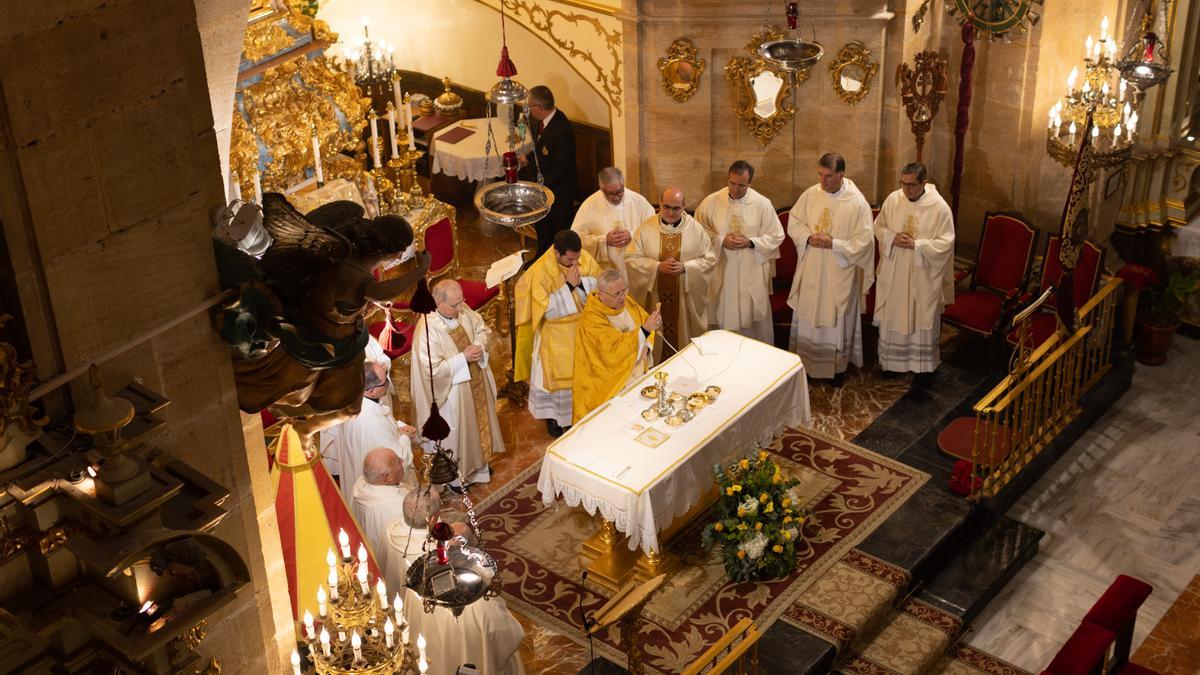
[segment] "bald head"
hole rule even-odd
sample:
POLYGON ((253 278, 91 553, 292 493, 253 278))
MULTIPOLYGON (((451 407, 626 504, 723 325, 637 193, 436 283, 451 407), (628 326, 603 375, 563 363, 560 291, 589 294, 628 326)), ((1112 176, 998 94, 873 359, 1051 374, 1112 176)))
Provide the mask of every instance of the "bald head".
POLYGON ((440 512, 440 498, 436 491, 427 488, 410 491, 405 497, 402 506, 402 515, 406 524, 411 527, 424 529, 428 529, 431 518, 440 512))
POLYGON ((404 469, 402 461, 389 447, 376 447, 364 457, 362 474, 368 483, 374 485, 398 485, 404 477, 404 469))
POLYGON ((676 224, 682 219, 685 204, 683 191, 677 187, 667 187, 662 194, 661 203, 661 217, 663 222, 669 224, 676 224))
POLYGON ((446 279, 436 283, 431 292, 436 303, 438 312, 447 318, 457 318, 464 298, 463 292, 459 283, 452 279, 446 279))

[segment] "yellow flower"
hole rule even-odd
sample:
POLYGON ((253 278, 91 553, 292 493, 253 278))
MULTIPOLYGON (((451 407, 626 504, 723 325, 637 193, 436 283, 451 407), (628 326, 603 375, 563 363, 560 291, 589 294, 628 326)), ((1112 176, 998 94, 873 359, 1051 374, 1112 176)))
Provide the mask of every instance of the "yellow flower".
POLYGON ((786 498, 782 500, 781 505, 786 508, 790 506, 791 504, 791 500, 787 498, 786 498))
POLYGON ((741 492, 743 487, 739 484, 734 484, 731 489, 735 492, 741 492))
POLYGON ((761 462, 766 460, 768 455, 769 454, 765 451, 760 451, 758 454, 758 460, 761 462))
POLYGON ((783 520, 784 524, 792 522, 793 518, 790 516, 785 516, 783 520))
POLYGON ((718 532, 722 532, 724 528, 722 523, 718 522, 714 524, 713 529, 718 532))
POLYGON ((783 546, 777 544, 772 547, 773 551, 778 554, 783 552, 783 546))
POLYGON ((759 499, 760 503, 764 503, 765 504, 769 499, 769 495, 764 492, 760 494, 759 499))
POLYGON ((783 530, 782 535, 785 540, 790 540, 791 538, 791 533, 788 531, 784 531, 783 530))
POLYGON ((782 477, 780 473, 776 472, 773 476, 772 481, 773 484, 778 484, 782 482, 782 477))
POLYGON ((739 523, 737 527, 738 531, 743 531, 747 529, 747 525, 744 523, 739 523))
POLYGON ((739 507, 737 511, 737 514, 739 518, 744 517, 745 513, 743 509, 739 507))
POLYGON ((744 550, 738 550, 737 552, 737 556, 740 560, 741 559, 745 558, 746 554, 744 550))
POLYGON ((749 468, 749 460, 745 459, 741 459, 739 463, 740 468, 744 470, 749 468))
POLYGON ((733 489, 730 487, 725 489, 725 492, 727 496, 732 496, 734 493, 733 489))
POLYGON ((801 516, 797 518, 797 520, 799 524, 803 524, 805 522, 806 518, 807 517, 801 516))
POLYGON ((763 522, 757 522, 756 521, 755 526, 756 531, 761 531, 763 526, 763 522))
POLYGON ((768 502, 768 503, 764 509, 764 513, 769 513, 773 512, 774 509, 773 502, 768 502))

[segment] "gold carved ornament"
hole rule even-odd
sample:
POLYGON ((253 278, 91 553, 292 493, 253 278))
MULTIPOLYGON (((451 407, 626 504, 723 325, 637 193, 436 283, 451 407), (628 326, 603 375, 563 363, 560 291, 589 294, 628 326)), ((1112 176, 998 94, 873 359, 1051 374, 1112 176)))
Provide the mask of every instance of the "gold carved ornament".
POLYGON ((809 70, 799 70, 792 74, 782 71, 765 60, 757 53, 758 45, 767 40, 782 39, 782 34, 772 28, 764 28, 751 38, 745 49, 749 56, 735 56, 725 67, 726 77, 733 85, 735 114, 750 130, 760 144, 765 147, 784 126, 794 118, 795 110, 790 100, 794 85, 804 82, 809 74, 809 70))
MULTIPOLYGON (((4 449, 11 440, 15 442, 18 435, 30 438, 38 437, 49 419, 43 415, 39 416, 36 409, 28 404, 30 393, 36 381, 36 367, 32 361, 19 361, 15 348, 7 343, 0 343, 0 440, 0 450, 4 449)), ((11 315, 3 314, 0 317, 0 327, 4 326, 12 319, 11 315)))
MULTIPOLYGON (((1040 20, 1040 10, 1043 0, 946 0, 945 5, 950 14, 957 17, 961 24, 971 23, 982 36, 989 39, 996 38, 1010 40, 1009 32, 1014 31, 1023 34, 1040 20)), ((925 19, 931 0, 924 0, 912 17, 912 27, 914 33, 918 32, 925 19)))
POLYGON ((925 50, 915 56, 915 68, 910 67, 907 63, 902 63, 897 67, 896 80, 911 128, 916 139, 917 161, 922 161, 924 139, 931 127, 931 123, 939 108, 948 87, 948 75, 946 59, 933 50, 925 50))
POLYGON ((667 50, 667 56, 659 59, 657 64, 662 77, 663 89, 676 101, 682 103, 691 98, 697 91, 700 83, 700 78, 706 67, 706 60, 698 55, 698 51, 689 38, 679 38, 674 41, 667 50))
POLYGON ((872 81, 879 69, 879 64, 871 59, 871 52, 860 41, 850 41, 838 51, 836 57, 829 65, 835 94, 843 101, 850 105, 856 105, 869 93, 872 81))

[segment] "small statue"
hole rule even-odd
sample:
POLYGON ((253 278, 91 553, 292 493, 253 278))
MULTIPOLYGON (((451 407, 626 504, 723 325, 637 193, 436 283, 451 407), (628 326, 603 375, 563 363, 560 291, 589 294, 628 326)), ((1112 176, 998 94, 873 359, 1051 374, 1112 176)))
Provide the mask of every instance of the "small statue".
POLYGON ((255 414, 265 408, 290 421, 308 450, 317 431, 359 414, 362 397, 364 348, 370 338, 363 321, 373 301, 390 301, 418 282, 429 268, 429 254, 421 251, 412 270, 397 279, 376 281, 371 271, 377 266, 398 256, 412 245, 415 234, 404 218, 388 214, 373 219, 363 218, 363 207, 351 201, 330 202, 303 216, 280 193, 263 194, 262 226, 272 242, 259 259, 218 238, 214 240, 222 287, 239 289, 239 296, 215 312, 216 331, 238 352, 233 362, 240 409, 255 414))

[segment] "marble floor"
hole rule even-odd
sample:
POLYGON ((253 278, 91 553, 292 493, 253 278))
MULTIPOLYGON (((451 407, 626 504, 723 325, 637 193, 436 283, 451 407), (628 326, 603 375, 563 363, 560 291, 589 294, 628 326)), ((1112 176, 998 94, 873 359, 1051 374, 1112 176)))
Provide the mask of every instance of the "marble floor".
POLYGON ((1177 336, 1166 366, 1138 366, 1131 389, 1012 508, 1008 515, 1047 533, 1036 556, 985 609, 965 642, 1036 673, 1046 665, 1115 576, 1123 573, 1147 580, 1155 589, 1139 613, 1133 642, 1135 651, 1196 574, 1200 570, 1200 462, 1200 377, 1200 341, 1177 336))

